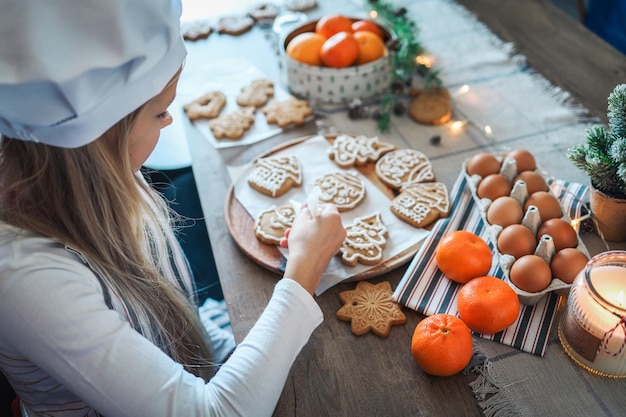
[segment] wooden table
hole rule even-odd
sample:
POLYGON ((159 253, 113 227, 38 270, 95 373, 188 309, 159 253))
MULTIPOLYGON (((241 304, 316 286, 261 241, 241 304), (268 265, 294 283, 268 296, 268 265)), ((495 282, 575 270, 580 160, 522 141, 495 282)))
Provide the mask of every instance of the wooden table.
MULTIPOLYGON (((410 340, 415 327, 423 316, 406 308, 407 324, 393 327, 389 338, 383 339, 370 333, 359 337, 353 336, 347 323, 335 319, 335 313, 341 306, 337 293, 354 288, 354 283, 343 283, 330 289, 316 298, 325 315, 325 321, 314 333, 294 364, 275 412, 275 416, 434 416, 445 415, 481 416, 482 412, 467 383, 475 377, 460 374, 446 378, 429 377, 416 367, 410 352, 410 340)), ((626 58, 545 0, 458 0, 506 41, 516 42, 520 52, 526 55, 530 64, 554 84, 568 91, 596 117, 606 120, 606 98, 615 85, 626 80, 626 58)), ((309 123, 303 127, 286 131, 268 140, 246 147, 217 150, 192 129, 187 129, 196 180, 216 261, 236 340, 241 341, 256 321, 269 299, 279 276, 261 267, 242 253, 231 238, 224 219, 224 203, 231 181, 226 167, 250 162, 255 156, 286 140, 316 133, 316 125, 309 123)), ((190 58, 198 56, 210 57, 228 53, 245 55, 270 77, 281 79, 269 37, 270 31, 255 28, 252 32, 235 39, 216 36, 189 46, 190 58), (232 51, 233 44, 240 50, 232 51)), ((406 265, 371 281, 388 280, 395 287, 406 269, 406 265)), ((319 0, 320 6, 312 15, 317 16, 334 7, 330 0, 319 0)), ((595 252, 602 250, 594 236, 585 236, 590 249, 595 252)), ((456 175, 443 169, 441 181, 451 185, 456 175)), ((445 164, 446 157, 437 159, 437 164, 445 164)))

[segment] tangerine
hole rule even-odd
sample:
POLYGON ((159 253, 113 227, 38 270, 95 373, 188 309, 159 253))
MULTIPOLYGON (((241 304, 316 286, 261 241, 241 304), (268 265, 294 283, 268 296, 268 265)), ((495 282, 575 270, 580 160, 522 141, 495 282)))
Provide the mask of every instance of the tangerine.
POLYGON ((463 370, 470 362, 473 352, 473 341, 470 329, 462 320, 455 316, 447 314, 434 314, 424 319, 417 324, 412 337, 411 350, 415 361, 424 372, 436 376, 451 376, 463 370))
POLYGON ((352 20, 340 14, 329 14, 321 17, 317 22, 315 28, 315 32, 323 36, 328 39, 337 33, 342 32, 352 32, 352 20))
POLYGON ((349 66, 353 64, 357 58, 359 53, 359 45, 352 33, 346 32, 339 32, 327 39, 321 47, 320 56, 322 61, 326 66, 336 68, 341 68, 349 66))
POLYGON ((322 46, 327 39, 322 36, 313 32, 304 32, 294 37, 287 45, 286 50, 287 55, 296 60, 303 63, 316 66, 322 66, 321 51, 322 46))
POLYGON ((352 23, 351 27, 353 32, 364 31, 372 32, 377 35, 382 39, 384 35, 382 30, 375 22, 368 20, 359 20, 352 23))
POLYGON ((487 274, 491 268, 492 260, 492 253, 488 244, 479 236, 471 232, 464 230, 457 230, 442 237, 435 250, 435 258, 439 268, 445 276, 454 281, 463 284, 476 277, 483 276, 487 274))
POLYGON ((495 334, 509 327, 517 320, 520 310, 520 303, 516 293, 507 283, 497 277, 489 276, 481 276, 473 279, 461 287, 457 295, 457 308, 461 318, 472 331, 482 334, 495 334))
POLYGON ((356 61, 356 65, 362 65, 376 60, 382 57, 386 54, 386 48, 384 43, 380 37, 372 32, 368 31, 358 31, 353 33, 354 38, 357 40, 359 49, 356 61))

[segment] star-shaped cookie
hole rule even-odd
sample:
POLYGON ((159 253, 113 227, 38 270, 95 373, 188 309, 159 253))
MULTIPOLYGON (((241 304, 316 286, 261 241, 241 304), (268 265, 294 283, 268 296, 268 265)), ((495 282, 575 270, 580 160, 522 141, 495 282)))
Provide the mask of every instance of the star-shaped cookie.
POLYGON ((351 329, 353 334, 357 336, 362 335, 370 331, 381 337, 388 337, 392 325, 404 324, 406 321, 406 317, 397 303, 393 301, 391 297, 393 293, 389 281, 384 281, 377 284, 372 284, 366 281, 360 281, 354 290, 344 291, 339 294, 339 299, 345 304, 337 312, 337 316, 340 320, 347 321, 351 321, 351 329))

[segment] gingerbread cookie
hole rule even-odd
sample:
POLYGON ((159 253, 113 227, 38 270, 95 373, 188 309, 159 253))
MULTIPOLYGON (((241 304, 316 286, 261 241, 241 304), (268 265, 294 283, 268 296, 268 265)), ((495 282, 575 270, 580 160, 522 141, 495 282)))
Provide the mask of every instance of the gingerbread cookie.
POLYGON ((270 3, 262 3, 264 4, 259 4, 249 10, 248 14, 259 24, 264 25, 269 25, 276 17, 280 11, 279 7, 274 4, 270 3))
POLYGON ((433 125, 437 125, 445 123, 451 118, 452 110, 451 96, 448 90, 442 87, 425 90, 417 94, 416 98, 411 102, 409 109, 409 115, 418 123, 433 125))
POLYGON ((233 140, 240 139, 249 128, 251 127, 254 122, 255 107, 242 107, 230 113, 218 117, 209 121, 209 126, 216 139, 229 139, 233 140))
POLYGON ((359 336, 367 333, 370 331, 379 336, 384 338, 388 336, 393 325, 405 324, 406 317, 398 303, 393 301, 391 286, 388 281, 384 281, 377 284, 372 284, 366 281, 359 281, 354 290, 345 291, 339 292, 339 299, 344 305, 336 313, 338 319, 351 322, 351 330, 354 335, 359 336))
POLYGON ((274 85, 272 81, 268 79, 259 79, 251 82, 252 83, 243 87, 236 100, 240 106, 249 106, 260 107, 266 104, 270 97, 274 96, 274 85))
POLYGON ((320 201, 327 203, 331 203, 336 205, 339 212, 344 212, 352 209, 356 207, 362 202, 365 197, 365 184, 357 175, 347 172, 333 172, 325 175, 315 181, 315 185, 319 187, 321 192, 320 201))
POLYGON ((394 145, 381 141, 376 137, 367 137, 362 135, 355 137, 347 135, 338 135, 329 150, 329 158, 342 168, 349 168, 359 165, 363 165, 369 162, 376 162, 382 155, 395 149, 394 145))
POLYGON ((254 19, 247 15, 242 15, 240 16, 225 16, 219 19, 217 29, 218 33, 222 34, 226 34, 236 36, 243 34, 249 31, 254 25, 254 19))
POLYGON ((346 265, 355 266, 359 263, 366 265, 375 265, 381 263, 383 256, 383 251, 387 242, 388 231, 382 220, 381 214, 378 212, 365 216, 354 219, 353 223, 346 227, 347 236, 340 248, 341 262, 346 265))
POLYGON ((202 118, 213 118, 217 117, 225 105, 226 103, 226 98, 225 94, 219 91, 214 91, 208 93, 182 107, 190 120, 196 120, 202 118))
POLYGON ((271 245, 279 245, 281 238, 283 238, 287 229, 289 229, 292 225, 296 215, 296 211, 292 205, 285 205, 278 207, 274 206, 260 213, 255 222, 255 227, 254 232, 257 239, 263 243, 271 245))
POLYGON ((430 160, 422 153, 416 150, 410 149, 400 149, 388 153, 379 159, 376 165, 376 173, 381 180, 387 185, 392 188, 398 189, 403 185, 407 183, 418 182, 430 182, 435 181, 435 178, 430 160))
POLYGON ((307 101, 303 100, 299 100, 294 97, 289 98, 281 101, 277 100, 273 100, 270 104, 263 108, 263 112, 265 115, 268 124, 275 124, 282 128, 283 128, 291 124, 298 125, 302 125, 307 117, 313 114, 313 110, 309 106, 307 101))
POLYGON ((272 156, 260 159, 255 162, 255 168, 248 178, 249 185, 258 191, 271 197, 279 197, 293 187, 302 185, 302 174, 301 167, 297 158, 291 155, 289 156, 272 156))
POLYGON ((289 10, 298 11, 303 12, 301 11, 306 11, 317 7, 317 0, 286 0, 285 5, 289 10))
POLYGON ((213 32, 213 28, 207 20, 197 20, 195 21, 189 21, 181 23, 181 32, 185 40, 190 41, 194 41, 206 38, 213 32))
POLYGON ((429 183, 411 183, 403 186, 399 195, 392 200, 390 207, 391 212, 402 220, 415 227, 425 227, 441 217, 447 217, 450 209, 449 195, 445 184, 437 182, 429 183))

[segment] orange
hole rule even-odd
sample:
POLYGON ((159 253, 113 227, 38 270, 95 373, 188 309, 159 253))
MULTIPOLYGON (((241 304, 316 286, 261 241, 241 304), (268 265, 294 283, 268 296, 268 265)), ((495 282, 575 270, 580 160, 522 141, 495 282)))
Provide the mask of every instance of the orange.
POLYGON ((357 58, 359 53, 359 45, 352 33, 344 32, 339 32, 328 39, 322 46, 320 54, 322 62, 327 66, 337 68, 341 68, 349 66, 353 64, 357 58))
POLYGON ((316 23, 315 32, 323 36, 328 39, 335 34, 341 32, 352 32, 352 20, 340 14, 328 14, 320 18, 316 23))
POLYGON ((496 277, 490 276, 476 277, 462 286, 457 295, 457 308, 460 316, 470 329, 481 334, 492 334, 500 332, 513 324, 516 320, 520 311, 520 303, 516 293, 507 283, 496 277))
POLYGON ((326 39, 322 36, 313 32, 306 32, 297 35, 287 44, 286 51, 287 55, 296 60, 303 63, 316 66, 322 66, 321 53, 321 49, 326 39))
POLYGON ((375 23, 369 20, 360 20, 353 22, 351 27, 353 32, 364 31, 368 31, 378 35, 382 40, 383 36, 383 32, 381 28, 375 23))
POLYGON ((463 284, 476 277, 483 276, 489 272, 492 262, 492 253, 488 244, 476 234, 463 230, 458 230, 443 236, 436 247, 435 254, 437 264, 440 270, 450 279, 456 282, 463 284))
POLYGON ((436 376, 451 376, 461 371, 471 362, 473 341, 470 329, 462 320, 455 316, 447 314, 435 314, 422 320, 416 327, 412 337, 411 348, 414 359, 421 369, 428 374, 436 376))
POLYGON ((356 62, 356 65, 361 65, 378 59, 384 56, 386 52, 386 48, 381 38, 377 35, 368 31, 358 31, 353 33, 354 38, 358 41, 359 51, 356 62))

